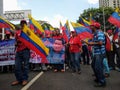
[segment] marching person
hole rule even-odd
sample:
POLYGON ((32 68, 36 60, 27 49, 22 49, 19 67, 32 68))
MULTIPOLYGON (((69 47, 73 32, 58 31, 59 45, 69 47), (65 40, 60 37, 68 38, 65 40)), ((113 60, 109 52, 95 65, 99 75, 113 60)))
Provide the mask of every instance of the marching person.
POLYGON ((16 45, 15 43, 16 48, 15 63, 15 73, 16 81, 12 82, 11 86, 12 84, 12 86, 17 85, 21 83, 22 83, 23 86, 27 84, 28 82, 28 78, 29 66, 30 52, 30 51, 27 47, 20 39, 20 35, 24 27, 24 24, 28 25, 26 24, 28 23, 24 20, 21 20, 20 24, 21 28, 21 30, 18 30, 16 33, 16 45))

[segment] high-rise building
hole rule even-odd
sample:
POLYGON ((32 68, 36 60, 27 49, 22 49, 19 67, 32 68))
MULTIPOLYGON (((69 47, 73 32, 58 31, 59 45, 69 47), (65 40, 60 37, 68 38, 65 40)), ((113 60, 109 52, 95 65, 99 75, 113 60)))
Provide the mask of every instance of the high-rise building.
POLYGON ((3 0, 0 0, 0 16, 3 16, 3 0))
POLYGON ((112 7, 113 8, 120 7, 120 0, 99 0, 99 7, 112 7))

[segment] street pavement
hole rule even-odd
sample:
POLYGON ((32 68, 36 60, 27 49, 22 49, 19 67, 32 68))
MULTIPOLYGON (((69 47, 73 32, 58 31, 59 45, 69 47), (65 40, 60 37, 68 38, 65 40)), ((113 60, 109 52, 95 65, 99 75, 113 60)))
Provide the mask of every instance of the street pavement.
MULTIPOLYGON (((112 70, 110 73, 110 77, 106 78, 107 84, 107 86, 103 88, 104 87, 94 87, 95 82, 92 80, 94 80, 94 76, 92 76, 93 73, 90 65, 81 65, 82 73, 80 74, 76 73, 72 73, 70 70, 66 70, 66 72, 62 73, 64 72, 53 72, 53 70, 49 70, 45 72, 33 83, 32 84, 27 90, 120 90, 120 72, 116 71, 117 70, 112 70)), ((0 73, 0 90, 20 90, 25 87, 21 86, 23 85, 11 86, 11 82, 15 80, 15 78, 14 73, 0 73)), ((40 71, 35 72, 31 71, 29 75, 30 77, 29 76, 29 81, 31 81, 34 77, 40 73, 40 71)))

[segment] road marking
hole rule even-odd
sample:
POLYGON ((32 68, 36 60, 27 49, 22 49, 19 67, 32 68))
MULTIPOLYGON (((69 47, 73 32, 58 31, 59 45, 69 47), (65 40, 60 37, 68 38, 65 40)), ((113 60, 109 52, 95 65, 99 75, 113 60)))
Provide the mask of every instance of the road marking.
POLYGON ((44 73, 42 72, 41 72, 33 78, 28 84, 21 89, 22 90, 27 90, 38 78, 44 73))

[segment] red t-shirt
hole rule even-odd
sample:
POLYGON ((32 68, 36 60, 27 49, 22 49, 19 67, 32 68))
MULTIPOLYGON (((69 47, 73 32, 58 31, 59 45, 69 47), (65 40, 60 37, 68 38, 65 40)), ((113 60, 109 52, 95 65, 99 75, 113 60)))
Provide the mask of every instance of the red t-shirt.
POLYGON ((16 39, 16 52, 23 51, 21 50, 27 49, 27 46, 22 42, 20 38, 21 30, 20 30, 16 31, 15 37, 16 39))
POLYGON ((81 49, 82 43, 80 42, 80 38, 77 36, 73 37, 71 37, 69 41, 70 47, 69 46, 69 51, 75 53, 76 52, 80 52, 80 47, 81 49))

